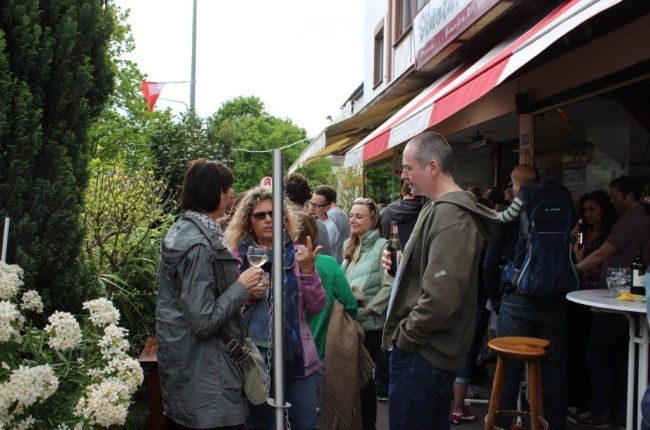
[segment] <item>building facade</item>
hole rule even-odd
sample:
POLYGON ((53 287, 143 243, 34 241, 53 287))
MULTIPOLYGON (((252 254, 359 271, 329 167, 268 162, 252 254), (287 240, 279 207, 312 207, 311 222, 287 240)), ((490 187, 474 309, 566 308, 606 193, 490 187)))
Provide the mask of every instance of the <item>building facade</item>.
MULTIPOLYGON (((393 181, 380 181, 384 187, 399 188, 398 174, 403 146, 414 135, 426 129, 446 135, 455 151, 454 175, 462 186, 477 185, 483 190, 491 186, 506 187, 512 167, 523 162, 533 164, 543 175, 559 176, 577 198, 586 191, 606 189, 612 178, 625 174, 650 179, 650 77, 650 45, 641 41, 650 40, 650 2, 643 0, 569 0, 552 2, 533 0, 507 1, 484 0, 392 0, 388 2, 366 0, 365 73, 358 113, 370 116, 386 105, 395 110, 387 120, 367 125, 357 136, 358 141, 340 149, 345 155, 345 167, 362 166, 367 177, 377 173, 392 175, 393 181)), ((370 190, 366 194, 392 195, 392 191, 370 190)))

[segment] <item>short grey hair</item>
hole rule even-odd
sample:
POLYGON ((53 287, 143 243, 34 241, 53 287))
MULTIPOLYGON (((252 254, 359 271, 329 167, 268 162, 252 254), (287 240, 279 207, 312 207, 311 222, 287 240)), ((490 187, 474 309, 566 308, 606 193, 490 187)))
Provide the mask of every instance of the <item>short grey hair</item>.
POLYGON ((407 143, 414 148, 414 158, 422 169, 432 159, 438 160, 442 173, 446 175, 452 175, 453 152, 451 147, 444 137, 438 133, 432 132, 425 132, 416 136, 407 143))

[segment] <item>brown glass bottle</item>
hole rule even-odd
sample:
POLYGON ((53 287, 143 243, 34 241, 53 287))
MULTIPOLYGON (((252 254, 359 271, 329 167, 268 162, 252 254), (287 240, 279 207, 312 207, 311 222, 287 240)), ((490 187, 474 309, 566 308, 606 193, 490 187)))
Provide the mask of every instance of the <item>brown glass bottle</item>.
POLYGON ((390 233, 388 241, 388 245, 387 249, 390 251, 391 259, 391 267, 388 274, 394 277, 396 273, 397 267, 401 258, 402 251, 398 233, 398 227, 396 221, 391 221, 390 226, 390 233))

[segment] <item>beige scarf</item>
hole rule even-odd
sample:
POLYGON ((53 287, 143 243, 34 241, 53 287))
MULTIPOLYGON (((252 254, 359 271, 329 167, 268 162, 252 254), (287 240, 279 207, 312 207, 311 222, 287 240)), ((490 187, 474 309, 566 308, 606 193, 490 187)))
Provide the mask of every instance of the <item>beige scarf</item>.
POLYGON ((329 319, 325 353, 325 374, 326 386, 323 404, 325 420, 329 430, 354 430, 362 428, 360 405, 360 389, 370 380, 374 366, 373 359, 363 345, 364 335, 363 329, 345 312, 342 304, 335 298, 329 319))

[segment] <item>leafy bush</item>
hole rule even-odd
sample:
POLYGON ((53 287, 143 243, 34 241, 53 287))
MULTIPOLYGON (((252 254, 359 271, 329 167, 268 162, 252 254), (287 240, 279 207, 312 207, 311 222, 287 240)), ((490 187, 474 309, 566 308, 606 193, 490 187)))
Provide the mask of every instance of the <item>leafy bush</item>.
POLYGON ((106 164, 94 159, 91 163, 91 180, 87 189, 83 217, 86 233, 83 253, 87 264, 95 268, 102 289, 97 294, 112 299, 124 316, 126 325, 132 335, 132 341, 139 349, 154 331, 155 323, 153 316, 155 312, 156 276, 160 258, 160 240, 173 221, 173 217, 165 212, 165 203, 161 198, 164 187, 161 181, 154 179, 152 172, 123 169, 120 163, 106 164))

